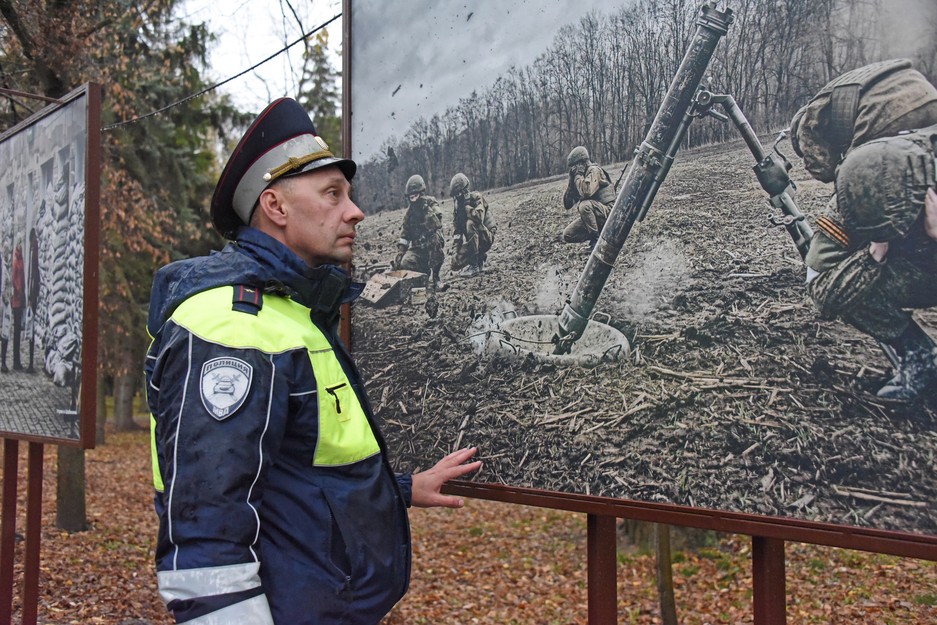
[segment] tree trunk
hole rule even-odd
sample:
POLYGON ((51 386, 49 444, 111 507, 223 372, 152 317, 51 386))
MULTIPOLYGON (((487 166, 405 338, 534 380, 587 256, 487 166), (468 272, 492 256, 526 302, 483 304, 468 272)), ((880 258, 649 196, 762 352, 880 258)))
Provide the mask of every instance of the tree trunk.
POLYGON ((139 377, 139 359, 137 353, 131 349, 123 349, 119 368, 123 373, 116 375, 114 382, 114 431, 130 431, 140 429, 134 420, 134 400, 138 387, 139 377))
POLYGON ((58 446, 58 456, 56 509, 56 526, 68 532, 77 532, 87 530, 86 509, 85 450, 76 447, 58 446))
POLYGON ((114 431, 127 431, 139 429, 133 419, 134 402, 135 390, 137 378, 136 371, 131 371, 119 375, 115 377, 114 391, 114 431))
POLYGON ((674 587, 672 573, 672 561, 670 541, 670 526, 665 524, 655 524, 655 532, 657 547, 657 584, 658 588, 662 621, 663 625, 677 625, 674 587))
POLYGON ((105 401, 106 399, 104 387, 104 377, 100 367, 96 374, 97 378, 96 389, 96 445, 101 445, 105 444, 105 429, 107 413, 105 401))

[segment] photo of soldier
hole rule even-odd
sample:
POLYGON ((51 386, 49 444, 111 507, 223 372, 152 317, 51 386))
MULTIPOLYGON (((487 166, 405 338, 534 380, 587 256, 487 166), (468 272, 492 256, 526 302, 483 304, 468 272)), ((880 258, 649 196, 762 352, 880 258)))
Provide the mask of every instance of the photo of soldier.
MULTIPOLYGON (((352 310, 353 343, 368 370, 405 375, 406 384, 385 377, 369 382, 391 441, 406 441, 403 466, 422 466, 424 458, 473 432, 489 441, 488 481, 504 485, 934 535, 937 479, 929 467, 937 446, 937 388, 929 385, 928 343, 913 331, 937 340, 937 311, 903 265, 926 258, 931 244, 923 221, 907 232, 924 250, 907 250, 897 234, 890 240, 881 274, 899 295, 867 293, 870 302, 860 302, 857 277, 841 314, 818 315, 822 284, 833 285, 835 258, 818 259, 833 230, 818 228, 824 208, 841 185, 835 173, 863 144, 936 124, 931 30, 904 49, 868 37, 892 11, 868 8, 867 29, 841 24, 857 48, 835 45, 835 59, 821 55, 819 15, 808 2, 796 25, 761 4, 741 8, 710 60, 695 44, 678 47, 686 60, 655 64, 637 47, 622 68, 621 46, 597 45, 587 65, 567 64, 587 41, 614 41, 634 16, 630 7, 602 8, 590 24, 541 23, 545 30, 564 25, 554 43, 537 46, 538 60, 455 86, 450 104, 428 96, 439 83, 402 56, 393 13, 379 8, 354 17, 359 40, 378 41, 356 49, 356 94, 386 93, 396 115, 375 109, 371 96, 354 103, 353 146, 361 152, 359 199, 370 215, 359 231, 355 268, 370 298, 352 310), (499 228, 481 279, 453 277, 446 293, 424 293, 421 274, 388 270, 405 212, 393 197, 415 171, 443 205, 455 174, 462 172, 491 208, 499 228), (754 16, 784 27, 793 38, 763 55, 751 55, 738 41, 761 35, 750 28, 754 16), (849 320, 883 299, 900 323, 873 335, 849 320), (782 89, 740 75, 768 59, 785 75, 782 89), (804 109, 795 138, 798 158, 788 142, 793 114, 840 75, 826 91, 825 109, 804 109), (847 139, 834 148, 829 139, 833 110, 852 113, 836 134, 847 139), (656 83, 641 92, 631 69, 653 65, 656 83), (401 97, 415 96, 405 123, 401 97), (686 79, 690 68, 703 75, 698 87, 686 79), (593 343, 585 329, 602 331, 593 343), (805 282, 809 262, 815 285, 805 282), (598 78, 622 76, 614 85, 598 78)), ((874 190, 856 188, 853 207, 835 218, 843 232, 874 218, 874 210, 861 200, 874 190)), ((460 265, 456 211, 444 222, 448 270, 460 265)), ((706 10, 695 41, 712 43, 722 19, 706 10)), ((928 205, 919 188, 910 207, 922 221, 928 205)), ((476 12, 470 24, 496 25, 494 14, 476 12)), ((443 21, 452 15, 423 2, 420 9, 443 21)), ((649 38, 661 34, 658 16, 649 15, 649 38)), ((889 196, 883 165, 873 178, 889 196)), ((868 257, 874 239, 850 250, 868 257)), ((698 7, 685 6, 687 24, 698 7)), ((445 55, 449 36, 435 51, 445 55)))
POLYGON ((933 340, 913 318, 911 310, 937 306, 933 276, 937 267, 937 199, 934 195, 934 142, 937 136, 937 90, 907 60, 877 62, 846 73, 830 82, 794 117, 791 127, 793 145, 811 176, 824 182, 835 182, 835 193, 820 218, 806 258, 808 292, 824 319, 839 318, 877 340, 895 367, 894 376, 875 392, 879 398, 902 401, 915 400, 937 380, 933 340))
POLYGON ((567 156, 567 167, 569 171, 569 179, 563 200, 565 210, 575 209, 577 216, 567 225, 562 234, 562 240, 567 243, 590 242, 590 249, 597 241, 616 198, 616 192, 609 175, 603 168, 591 161, 587 149, 583 146, 576 146, 567 156))
POLYGON ((29 362, 26 371, 30 373, 34 372, 34 358, 36 339, 36 325, 38 321, 37 315, 41 281, 39 261, 39 242, 36 228, 32 227, 29 233, 29 260, 28 287, 28 315, 30 319, 29 327, 29 362))
POLYGON ((407 181, 405 191, 408 203, 403 222, 401 234, 397 244, 397 254, 393 264, 394 268, 429 274, 432 286, 438 289, 443 286, 440 280, 440 272, 445 258, 442 219, 442 212, 436 199, 432 196, 426 194, 426 185, 421 175, 412 175, 407 181))
POLYGON ((809 269, 808 291, 824 319, 838 317, 893 349, 898 358, 895 375, 875 393, 883 399, 914 400, 937 381, 934 340, 914 321, 910 310, 937 306, 937 198, 934 191, 934 152, 932 141, 937 139, 937 125, 918 132, 871 141, 853 150, 839 167, 836 179, 836 196, 824 215, 817 220, 817 231, 806 259, 809 269))
POLYGON ((12 292, 11 297, 12 319, 12 346, 13 370, 23 370, 20 350, 26 301, 25 286, 25 271, 22 247, 22 236, 17 234, 14 248, 11 272, 12 272, 12 292))
POLYGON ((9 266, 7 259, 6 246, 0 246, 0 372, 4 373, 8 373, 9 369, 7 365, 7 355, 9 340, 9 336, 12 323, 10 305, 10 291, 11 291, 9 266))
POLYGON ((453 258, 451 262, 451 271, 462 277, 473 277, 482 273, 488 252, 492 247, 497 227, 486 200, 480 193, 471 190, 471 185, 467 176, 460 172, 454 175, 450 183, 449 193, 453 202, 453 221, 454 225, 453 244, 453 258))

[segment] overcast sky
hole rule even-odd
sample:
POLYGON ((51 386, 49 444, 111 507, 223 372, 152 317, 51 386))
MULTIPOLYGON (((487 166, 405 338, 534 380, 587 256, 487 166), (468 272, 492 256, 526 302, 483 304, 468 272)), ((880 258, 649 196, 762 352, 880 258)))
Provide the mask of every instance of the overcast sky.
MULTIPOLYGON (((221 2, 214 0, 185 0, 180 16, 190 23, 204 22, 218 38, 210 52, 208 76, 215 82, 227 79, 260 62, 298 39, 303 33, 286 2, 279 0, 241 0, 221 2)), ((279 97, 295 94, 302 66, 303 44, 299 43, 253 71, 223 86, 221 90, 231 96, 237 106, 243 110, 259 113, 267 103, 279 97)), ((293 0, 292 5, 299 15, 304 29, 309 31, 342 13, 342 0, 293 0)), ((342 31, 342 17, 328 26, 335 65, 337 70, 341 67, 340 50, 342 31)))
POLYGON ((389 136, 401 136, 419 116, 429 118, 469 95, 473 89, 484 90, 501 74, 513 65, 521 68, 531 63, 550 46, 556 32, 565 23, 575 23, 595 7, 606 13, 629 2, 625 0, 515 0, 508 2, 489 0, 427 0, 400 2, 380 0, 355 0, 352 4, 352 136, 353 158, 364 161, 371 157, 389 136))
MULTIPOLYGON (((573 24, 594 8, 607 15, 632 0, 357 0, 352 1, 352 145, 354 158, 363 161, 373 156, 389 136, 402 137, 417 117, 429 118, 469 95, 474 88, 483 91, 511 66, 526 67, 549 48, 558 29, 565 24, 573 24)), ((187 0, 182 15, 189 23, 203 21, 219 36, 210 56, 209 79, 224 80, 267 58, 302 34, 285 0, 238 0, 230 3, 213 0, 187 0)), ((222 87, 242 110, 258 112, 274 98, 294 94, 301 67, 302 44, 222 87)), ((888 12, 884 26, 893 56, 904 56, 933 35, 933 25, 937 19, 936 0, 888 0, 894 11, 888 12)), ((342 0, 291 0, 307 31, 342 13, 342 0)), ((341 68, 342 16, 328 27, 335 68, 341 68)))

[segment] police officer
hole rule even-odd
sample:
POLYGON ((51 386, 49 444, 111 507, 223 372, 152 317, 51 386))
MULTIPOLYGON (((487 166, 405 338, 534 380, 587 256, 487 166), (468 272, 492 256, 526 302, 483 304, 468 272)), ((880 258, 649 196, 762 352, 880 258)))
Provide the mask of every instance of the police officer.
POLYGON ((442 212, 435 198, 426 194, 426 184, 420 175, 412 175, 407 181, 405 191, 408 202, 405 214, 400 238, 397 245, 397 253, 394 263, 395 268, 430 274, 433 287, 441 288, 440 273, 444 258, 444 238, 442 232, 442 212))
POLYGON ((405 593, 409 580, 410 548, 407 509, 408 505, 461 507, 460 499, 439 494, 443 482, 478 469, 471 448, 452 453, 426 472, 395 476, 356 368, 337 336, 338 308, 361 292, 343 268, 351 259, 357 224, 365 217, 349 197, 355 162, 334 157, 296 101, 282 98, 269 105, 250 126, 225 165, 211 201, 212 224, 231 242, 219 253, 172 263, 156 273, 147 328, 153 339, 145 365, 152 432, 156 512, 160 520, 155 562, 160 593, 178 623, 260 625, 376 624, 405 593))
POLYGON ((569 174, 567 188, 564 194, 564 206, 566 210, 575 209, 578 216, 567 225, 562 234, 563 242, 574 243, 588 241, 594 246, 616 199, 616 192, 608 174, 604 169, 590 160, 589 154, 585 147, 577 146, 568 154, 567 163, 569 174))
POLYGON ((911 309, 937 306, 937 195, 934 191, 937 125, 926 129, 868 142, 851 150, 837 169, 836 194, 825 215, 817 219, 817 229, 806 258, 808 269, 808 291, 824 318, 840 318, 892 349, 899 362, 895 375, 876 394, 882 398, 906 401, 915 399, 937 381, 937 353, 933 339, 912 319, 911 309))
POLYGON ((492 246, 497 227, 485 198, 481 194, 471 190, 469 178, 461 172, 455 174, 450 181, 450 196, 453 201, 453 220, 454 226, 453 243, 455 254, 451 264, 451 271, 456 272, 465 277, 478 276, 482 271, 489 251, 492 246))

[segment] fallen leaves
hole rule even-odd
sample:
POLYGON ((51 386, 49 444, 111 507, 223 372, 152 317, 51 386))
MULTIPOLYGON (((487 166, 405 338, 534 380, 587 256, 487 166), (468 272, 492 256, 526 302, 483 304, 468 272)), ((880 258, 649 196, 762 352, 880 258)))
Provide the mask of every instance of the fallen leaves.
MULTIPOLYGON (((588 621, 585 514, 468 499, 464 510, 412 509, 414 562, 410 593, 385 620, 383 625, 479 625, 530 624, 585 625, 588 621)), ((89 531, 70 535, 54 528, 55 453, 47 448, 45 462, 39 622, 48 625, 168 625, 172 622, 157 594, 152 558, 157 523, 152 508, 148 439, 145 433, 110 435, 107 444, 87 453, 89 531)), ((800 624, 913 623, 937 622, 937 563, 795 543, 786 544, 788 622, 800 624)), ((674 554, 673 570, 678 616, 683 625, 752 623, 751 544, 746 536, 725 535, 713 546, 674 554)), ((618 555, 619 622, 640 625, 660 624, 654 557, 621 544, 618 555)), ((22 483, 17 530, 24 532, 24 487, 22 483)), ((21 583, 23 542, 17 542, 17 584, 21 583)), ((17 593, 14 610, 19 613, 20 599, 17 593)))

